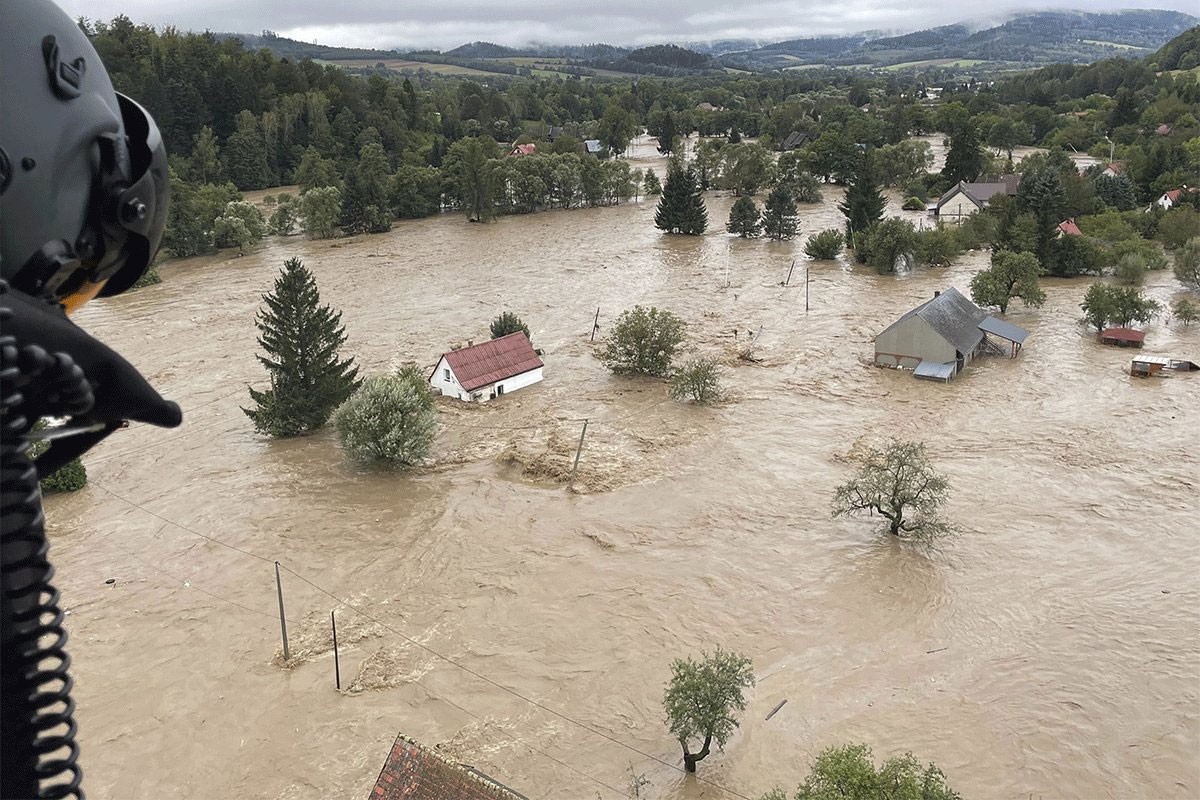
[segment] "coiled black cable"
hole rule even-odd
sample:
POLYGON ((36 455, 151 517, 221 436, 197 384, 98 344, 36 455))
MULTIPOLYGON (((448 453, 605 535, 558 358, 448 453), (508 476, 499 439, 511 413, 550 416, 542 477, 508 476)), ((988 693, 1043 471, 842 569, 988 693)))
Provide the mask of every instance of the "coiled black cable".
MULTIPOLYGON (((2 630, 0 634, 0 700, 3 706, 0 793, 4 798, 84 798, 71 690, 70 664, 58 590, 49 582, 55 573, 47 558, 48 551, 37 471, 28 456, 29 432, 39 416, 76 416, 87 412, 93 404, 92 392, 81 369, 65 353, 50 354, 40 347, 20 344, 11 336, 0 335, 0 588, 2 630)), ((11 312, 0 306, 0 329, 11 312)))

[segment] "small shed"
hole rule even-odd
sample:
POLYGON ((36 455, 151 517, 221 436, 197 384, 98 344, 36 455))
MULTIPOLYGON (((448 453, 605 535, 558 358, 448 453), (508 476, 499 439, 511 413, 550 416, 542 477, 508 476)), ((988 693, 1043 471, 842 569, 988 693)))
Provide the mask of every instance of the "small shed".
POLYGON ((584 146, 587 153, 593 155, 600 155, 603 151, 603 147, 601 141, 598 139, 589 139, 584 141, 584 146))
POLYGON ((1200 365, 1188 360, 1157 356, 1147 356, 1143 355, 1133 359, 1130 370, 1130 375, 1142 377, 1158 376, 1166 377, 1160 373, 1164 371, 1175 372, 1188 372, 1200 370, 1200 365))
POLYGON ((984 332, 990 347, 997 355, 1006 355, 1011 358, 1015 358, 1019 354, 1028 335, 1027 331, 1017 326, 994 317, 988 316, 977 325, 984 332))
POLYGON ((429 383, 443 395, 469 402, 483 402, 539 382, 543 379, 543 363, 522 330, 496 339, 444 353, 429 378, 429 383))
POLYGON ((791 151, 800 148, 807 141, 808 137, 807 133, 796 131, 792 131, 784 140, 781 145, 780 149, 785 152, 791 151))
POLYGON ((1112 346, 1141 348, 1144 344, 1145 332, 1131 328, 1121 327, 1111 327, 1100 331, 1099 338, 1103 344, 1112 346))

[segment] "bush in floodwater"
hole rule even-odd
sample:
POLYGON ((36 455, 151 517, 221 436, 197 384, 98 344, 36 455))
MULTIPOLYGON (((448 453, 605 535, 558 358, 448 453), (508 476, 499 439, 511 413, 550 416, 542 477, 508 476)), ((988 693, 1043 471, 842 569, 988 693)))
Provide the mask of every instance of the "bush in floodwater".
POLYGON ((720 373, 718 366, 712 359, 698 358, 687 362, 672 376, 670 394, 676 400, 691 400, 699 404, 710 404, 718 402, 721 398, 720 373))
POLYGON ((902 210, 915 211, 920 211, 925 208, 925 204, 918 196, 908 196, 902 204, 902 210))
POLYGON ((396 373, 371 376, 335 413, 334 421, 342 446, 350 458, 361 464, 392 469, 402 469, 417 464, 427 456, 432 446, 436 430, 436 415, 434 400, 424 375, 411 365, 396 373))
MULTIPOLYGON (((45 494, 76 491, 83 488, 87 483, 87 474, 84 466, 79 458, 75 458, 54 472, 40 478, 41 490, 45 494)), ((50 447, 49 443, 44 441, 37 441, 29 449, 28 456, 32 462, 50 447)), ((39 420, 34 426, 33 431, 39 431, 47 427, 45 420, 39 420)))
POLYGON ((683 340, 684 323, 671 312, 659 310, 655 307, 645 308, 639 305, 633 309, 622 312, 613 327, 600 357, 613 372, 650 375, 660 377, 669 375, 674 354, 683 340))
POLYGON ((530 338, 530 332, 528 327, 519 316, 512 312, 504 311, 490 323, 490 330, 491 338, 496 339, 519 331, 524 333, 527 339, 530 338))
POLYGON ((953 533, 953 527, 940 517, 940 510, 948 498, 949 484, 945 477, 935 471, 929 462, 924 443, 892 440, 881 449, 868 448, 857 474, 849 481, 836 488, 833 506, 833 517, 856 515, 864 513, 878 514, 888 521, 887 530, 892 535, 909 540, 929 542, 953 533))
POLYGON ((839 229, 827 229, 809 237, 804 246, 805 253, 811 258, 819 260, 833 260, 843 250, 844 241, 843 235, 839 229))
MULTIPOLYGON (((961 796, 947 785, 944 773, 932 763, 923 767, 911 753, 889 759, 877 769, 874 765, 871 750, 865 744, 848 744, 838 747, 831 747, 817 756, 809 774, 795 795, 795 800, 880 800, 885 797, 894 800, 961 800, 961 796)), ((760 800, 786 800, 786 794, 779 788, 763 796, 760 800)))

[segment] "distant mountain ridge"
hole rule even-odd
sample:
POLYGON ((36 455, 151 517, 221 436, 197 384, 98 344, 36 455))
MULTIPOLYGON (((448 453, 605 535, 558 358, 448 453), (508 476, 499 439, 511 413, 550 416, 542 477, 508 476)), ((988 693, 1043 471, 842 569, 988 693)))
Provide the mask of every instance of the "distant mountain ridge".
MULTIPOLYGON (((728 67, 758 71, 814 66, 917 67, 950 62, 966 64, 985 62, 990 66, 1017 67, 1057 63, 1084 63, 1115 56, 1144 57, 1198 23, 1199 18, 1180 12, 1160 10, 1131 10, 1108 13, 1077 11, 1032 12, 1014 15, 1003 23, 982 28, 967 21, 896 35, 882 35, 878 32, 806 38, 763 44, 743 39, 693 43, 686 47, 666 43, 636 49, 605 44, 571 45, 537 45, 518 49, 484 41, 468 43, 447 51, 427 50, 409 52, 323 46, 294 41, 265 30, 262 35, 218 34, 221 38, 239 37, 250 48, 268 48, 281 58, 350 61, 405 59, 479 67, 481 62, 504 59, 557 58, 579 70, 597 69, 656 74, 698 73, 728 67)), ((503 71, 511 74, 516 68, 509 64, 503 71)))

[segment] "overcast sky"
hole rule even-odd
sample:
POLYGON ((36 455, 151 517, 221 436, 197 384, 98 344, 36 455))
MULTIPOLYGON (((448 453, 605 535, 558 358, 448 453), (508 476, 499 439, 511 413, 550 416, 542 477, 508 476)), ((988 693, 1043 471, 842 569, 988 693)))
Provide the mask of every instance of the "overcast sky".
MULTIPOLYGON (((187 30, 256 33, 268 28, 283 36, 320 44, 388 49, 448 49, 477 39, 513 46, 543 43, 638 45, 745 38, 771 42, 802 37, 870 31, 901 33, 962 21, 1002 21, 1005 14, 1034 7, 1028 2, 998 2, 978 11, 960 0, 844 0, 835 3, 828 0, 691 0, 685 4, 673 0, 413 0, 179 0, 57 0, 69 14, 105 20, 123 13, 136 22, 187 30)), ((1123 8, 1162 8, 1197 13, 1196 0, 1090 0, 1086 2, 1050 0, 1036 8, 1107 10, 1123 8)))

